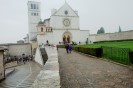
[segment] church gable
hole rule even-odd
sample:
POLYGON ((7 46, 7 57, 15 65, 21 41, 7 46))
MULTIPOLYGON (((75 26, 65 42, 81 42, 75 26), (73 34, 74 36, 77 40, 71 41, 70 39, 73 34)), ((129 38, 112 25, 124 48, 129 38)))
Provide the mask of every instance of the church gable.
POLYGON ((74 11, 66 2, 62 7, 53 14, 53 16, 78 16, 77 11, 74 11))

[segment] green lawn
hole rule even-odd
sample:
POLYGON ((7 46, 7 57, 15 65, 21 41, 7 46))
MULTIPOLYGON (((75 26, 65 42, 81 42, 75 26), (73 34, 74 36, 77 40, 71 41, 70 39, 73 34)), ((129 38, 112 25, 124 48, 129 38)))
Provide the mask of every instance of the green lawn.
MULTIPOLYGON (((99 47, 104 46, 106 47, 102 47, 102 51, 103 49, 102 53, 102 57, 103 57, 107 59, 114 60, 112 61, 118 62, 122 64, 130 65, 131 63, 129 56, 129 52, 132 51, 133 51, 133 41, 120 41, 116 42, 102 42, 93 44, 89 44, 85 45, 87 44, 84 45, 75 45, 79 47, 80 46, 79 51, 81 51, 79 52, 84 51, 83 53, 86 52, 84 53, 88 53, 88 51, 85 51, 85 49, 87 49, 83 47, 87 47, 91 49, 93 48, 95 50, 91 51, 90 50, 89 53, 92 52, 93 54, 93 51, 96 53, 96 50, 94 48, 101 48, 99 47), (128 48, 130 49, 127 49, 128 48)), ((78 49, 77 47, 76 49, 78 49)))
POLYGON ((112 47, 125 48, 130 48, 132 52, 133 50, 133 41, 122 41, 118 42, 104 42, 92 44, 82 45, 79 46, 88 47, 97 47, 95 48, 99 47, 104 46, 112 47))

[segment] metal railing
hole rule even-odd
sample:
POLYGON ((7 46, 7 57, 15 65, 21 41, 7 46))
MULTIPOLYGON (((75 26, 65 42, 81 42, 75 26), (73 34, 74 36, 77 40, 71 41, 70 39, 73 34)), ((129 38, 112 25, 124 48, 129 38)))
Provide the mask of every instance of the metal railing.
POLYGON ((114 47, 110 47, 102 46, 103 51, 103 55, 102 55, 104 58, 112 60, 116 62, 123 63, 121 64, 126 64, 126 65, 131 63, 130 60, 129 55, 130 49, 128 48, 122 48, 114 47))

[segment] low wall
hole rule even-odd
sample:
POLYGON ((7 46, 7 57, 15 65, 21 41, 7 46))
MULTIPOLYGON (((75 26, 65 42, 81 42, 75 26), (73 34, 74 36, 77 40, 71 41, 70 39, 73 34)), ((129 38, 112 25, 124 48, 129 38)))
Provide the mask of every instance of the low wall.
POLYGON ((35 58, 35 62, 39 63, 42 67, 44 65, 42 56, 39 46, 36 50, 35 58))
POLYGON ((8 49, 8 50, 7 54, 11 56, 22 56, 22 54, 26 54, 24 55, 28 56, 32 54, 31 51, 32 48, 30 43, 24 43, 22 44, 14 43, 12 44, 0 44, 0 47, 4 47, 8 49))
POLYGON ((4 68, 3 57, 4 51, 2 50, 0 50, 0 80, 4 79, 5 77, 5 72, 4 68))
POLYGON ((33 85, 33 88, 60 88, 60 79, 59 70, 58 55, 56 47, 52 47, 46 46, 45 49, 48 56, 48 60, 47 61, 43 67, 43 70, 41 70, 35 81, 33 85))
POLYGON ((100 34, 91 34, 90 36, 90 40, 93 44, 93 42, 106 41, 119 40, 124 40, 133 39, 133 30, 129 31, 121 32, 114 33, 110 33, 100 34))

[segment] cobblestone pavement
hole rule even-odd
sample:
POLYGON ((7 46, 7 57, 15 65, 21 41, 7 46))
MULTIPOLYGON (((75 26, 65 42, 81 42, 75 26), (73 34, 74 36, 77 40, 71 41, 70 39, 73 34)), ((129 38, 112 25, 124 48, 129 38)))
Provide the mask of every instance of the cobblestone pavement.
POLYGON ((96 58, 94 58, 87 56, 74 52, 70 53, 72 54, 67 54, 65 50, 66 49, 59 49, 58 54, 59 52, 59 58, 60 70, 61 84, 61 88, 133 88, 133 70, 129 69, 129 68, 112 63, 96 58))
POLYGON ((27 63, 20 66, 15 67, 15 72, 7 77, 5 80, 0 83, 0 88, 32 88, 32 85, 34 81, 36 78, 36 77, 40 71, 41 69, 36 63, 32 62, 27 62, 27 63))

